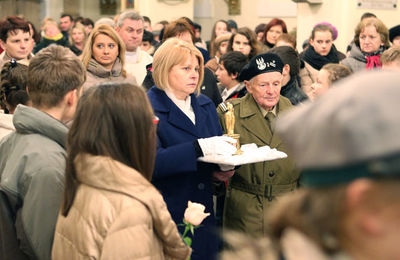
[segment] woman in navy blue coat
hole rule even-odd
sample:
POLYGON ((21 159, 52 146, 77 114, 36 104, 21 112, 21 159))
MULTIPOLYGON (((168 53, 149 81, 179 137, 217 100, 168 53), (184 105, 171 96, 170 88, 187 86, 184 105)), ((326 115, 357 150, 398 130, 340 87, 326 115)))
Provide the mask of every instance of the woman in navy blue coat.
MULTIPOLYGON (((225 142, 218 119, 215 107, 211 100, 203 95, 198 95, 204 72, 203 58, 200 52, 191 44, 172 37, 162 44, 154 55, 153 68, 153 75, 156 85, 147 92, 156 115, 159 119, 157 130, 157 151, 155 169, 152 182, 161 192, 167 204, 169 210, 174 220, 178 224, 182 222, 188 200, 203 204, 211 215, 205 219, 200 228, 196 230, 192 245, 193 251, 191 260, 215 259, 219 244, 213 211, 212 188, 212 176, 231 176, 233 171, 220 172, 218 165, 198 162, 197 157, 209 154, 218 150, 234 152, 236 147, 225 142)), ((182 234, 184 227, 179 227, 182 234)))

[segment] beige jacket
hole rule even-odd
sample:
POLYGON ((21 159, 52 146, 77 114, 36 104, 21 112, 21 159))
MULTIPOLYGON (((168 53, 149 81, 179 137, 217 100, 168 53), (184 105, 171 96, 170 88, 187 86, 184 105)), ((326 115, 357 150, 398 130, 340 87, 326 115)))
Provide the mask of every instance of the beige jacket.
POLYGON ((76 260, 85 259, 142 259, 154 260, 165 259, 187 259, 192 250, 184 244, 161 195, 151 183, 135 170, 108 157, 87 155, 78 155, 75 161, 75 165, 77 173, 77 178, 81 184, 78 189, 72 206, 66 218, 59 214, 52 251, 52 260, 72 259, 76 260))
POLYGON ((320 72, 314 68, 309 64, 306 62, 304 62, 305 66, 302 70, 301 68, 299 75, 301 79, 301 86, 302 90, 306 93, 308 97, 312 99, 313 97, 311 86, 313 83, 317 81, 318 72, 320 72))

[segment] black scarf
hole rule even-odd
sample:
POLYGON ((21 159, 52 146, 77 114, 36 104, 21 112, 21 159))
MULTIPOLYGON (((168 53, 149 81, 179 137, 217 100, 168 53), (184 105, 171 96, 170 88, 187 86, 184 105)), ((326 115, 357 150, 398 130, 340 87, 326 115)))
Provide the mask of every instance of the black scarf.
POLYGON ((303 55, 302 59, 313 67, 314 69, 319 70, 326 64, 331 63, 339 63, 339 59, 338 56, 337 51, 334 45, 333 44, 330 51, 327 56, 323 56, 319 54, 314 50, 313 46, 310 45, 306 50, 303 55))
POLYGON ((270 43, 266 40, 265 43, 266 46, 271 49, 274 48, 275 45, 270 43))

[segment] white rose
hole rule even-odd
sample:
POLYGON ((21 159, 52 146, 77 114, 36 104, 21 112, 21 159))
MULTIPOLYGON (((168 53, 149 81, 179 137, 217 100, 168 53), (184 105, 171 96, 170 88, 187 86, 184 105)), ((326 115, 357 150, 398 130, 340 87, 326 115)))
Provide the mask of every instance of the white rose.
POLYGON ((195 226, 197 226, 201 224, 204 219, 210 215, 210 213, 206 213, 204 212, 205 208, 205 206, 199 203, 193 203, 190 201, 188 201, 188 206, 186 210, 185 209, 184 217, 185 221, 195 226))

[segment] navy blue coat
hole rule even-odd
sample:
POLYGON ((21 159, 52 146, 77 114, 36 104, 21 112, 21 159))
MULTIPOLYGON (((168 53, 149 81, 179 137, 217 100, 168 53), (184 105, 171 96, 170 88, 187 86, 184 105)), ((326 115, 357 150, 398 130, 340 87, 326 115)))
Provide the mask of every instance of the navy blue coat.
MULTIPOLYGON (((165 92, 153 86, 147 93, 155 113, 159 120, 157 128, 157 151, 155 167, 152 183, 159 189, 162 194, 174 221, 178 224, 182 223, 184 212, 187 206, 188 201, 196 202, 205 205, 206 209, 211 215, 205 219, 201 227, 195 230, 192 247, 193 249, 192 260, 216 259, 219 241, 216 235, 212 195, 212 172, 217 169, 216 165, 198 162, 195 149, 193 142, 200 138, 222 135, 222 131, 216 111, 215 106, 210 99, 203 95, 191 95, 191 104, 194 111, 196 124, 194 125, 190 119, 169 99, 165 92)), ((183 227, 178 227, 180 232, 183 233, 183 227)))

